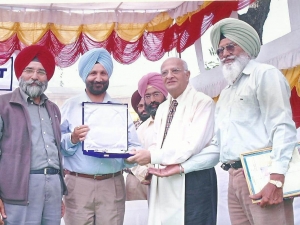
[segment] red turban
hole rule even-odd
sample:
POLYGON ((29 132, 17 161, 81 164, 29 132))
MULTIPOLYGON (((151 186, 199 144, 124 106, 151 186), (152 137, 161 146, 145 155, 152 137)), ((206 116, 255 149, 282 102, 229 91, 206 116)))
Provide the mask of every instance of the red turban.
POLYGON ((138 107, 137 107, 141 99, 141 97, 139 93, 138 94, 138 90, 136 90, 133 94, 131 98, 131 104, 136 113, 138 113, 138 107))
POLYGON ((48 81, 51 79, 54 73, 55 67, 55 62, 54 57, 46 47, 39 45, 32 45, 23 49, 17 56, 14 63, 14 67, 16 76, 19 79, 23 71, 28 64, 35 58, 39 59, 38 60, 43 66, 46 71, 48 81))

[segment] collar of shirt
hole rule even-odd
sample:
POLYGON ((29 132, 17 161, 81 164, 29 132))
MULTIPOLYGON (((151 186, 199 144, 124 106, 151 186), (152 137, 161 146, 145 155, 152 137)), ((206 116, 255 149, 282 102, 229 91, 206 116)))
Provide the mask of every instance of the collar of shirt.
POLYGON ((250 60, 248 64, 245 67, 240 75, 238 76, 233 85, 228 85, 224 88, 227 89, 232 86, 236 85, 240 79, 243 75, 247 75, 249 76, 254 70, 256 66, 256 62, 254 60, 250 60))
POLYGON ((145 123, 145 126, 149 127, 153 122, 154 124, 154 119, 150 116, 147 120, 142 123, 145 123))
MULTIPOLYGON (((25 93, 21 88, 19 88, 20 92, 21 95, 24 100, 27 104, 30 104, 32 102, 35 104, 32 98, 25 93)), ((44 105, 46 101, 47 100, 48 100, 47 96, 44 94, 43 93, 40 97, 40 104, 38 105, 44 105)))
POLYGON ((180 102, 185 101, 186 97, 192 88, 192 87, 189 83, 186 88, 181 95, 180 95, 175 99, 170 95, 168 96, 171 96, 167 99, 170 99, 169 102, 170 105, 174 99, 175 101, 176 100, 179 106, 180 102))
MULTIPOLYGON (((85 91, 83 92, 85 93, 82 93, 79 100, 80 104, 82 103, 80 102, 92 102, 91 100, 85 91)), ((110 96, 106 91, 105 96, 102 103, 114 103, 112 102, 116 103, 116 101, 114 101, 114 99, 110 97, 110 96)))
POLYGON ((243 70, 243 74, 248 75, 250 75, 252 72, 253 74, 253 72, 256 67, 256 62, 254 60, 250 60, 249 62, 243 70))

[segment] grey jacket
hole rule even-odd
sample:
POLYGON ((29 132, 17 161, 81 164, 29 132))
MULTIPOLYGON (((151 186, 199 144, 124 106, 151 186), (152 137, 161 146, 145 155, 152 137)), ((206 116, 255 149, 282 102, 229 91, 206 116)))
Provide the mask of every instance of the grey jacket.
MULTIPOLYGON (((3 121, 2 139, 0 141, 0 198, 5 202, 9 204, 24 205, 28 205, 28 194, 30 170, 31 152, 31 124, 29 115, 26 109, 26 103, 22 97, 18 88, 10 93, 0 96, 0 115, 3 121)), ((67 189, 63 177, 63 172, 62 161, 60 151, 60 144, 61 136, 60 127, 61 115, 58 106, 47 99, 45 105, 50 117, 51 117, 53 130, 59 157, 61 174, 61 181, 63 193, 67 195, 67 189)))

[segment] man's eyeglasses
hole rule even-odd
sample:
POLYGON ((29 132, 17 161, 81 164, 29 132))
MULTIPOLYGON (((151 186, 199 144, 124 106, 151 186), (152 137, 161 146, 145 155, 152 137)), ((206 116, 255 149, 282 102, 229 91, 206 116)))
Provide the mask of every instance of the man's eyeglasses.
POLYGON ((236 43, 229 43, 229 44, 223 47, 218 48, 217 51, 216 50, 218 56, 221 57, 223 56, 224 50, 225 48, 228 52, 232 53, 237 45, 236 43))
POLYGON ((41 69, 36 70, 31 68, 26 68, 22 71, 28 75, 33 75, 36 71, 37 75, 42 76, 46 75, 47 74, 45 70, 41 69))
POLYGON ((158 99, 162 94, 161 92, 152 92, 154 93, 149 93, 145 94, 144 99, 146 99, 144 100, 148 102, 152 99, 151 98, 152 95, 154 99, 158 99))
POLYGON ((170 74, 176 75, 180 73, 180 72, 184 70, 177 68, 173 68, 169 70, 165 70, 161 71, 161 75, 162 77, 166 77, 169 73, 170 72, 172 73, 170 74))

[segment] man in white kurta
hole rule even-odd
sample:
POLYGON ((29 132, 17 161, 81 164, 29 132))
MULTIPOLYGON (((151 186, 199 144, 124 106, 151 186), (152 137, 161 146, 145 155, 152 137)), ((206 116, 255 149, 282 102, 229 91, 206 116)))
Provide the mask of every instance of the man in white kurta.
MULTIPOLYGON (((214 110, 215 106, 213 100, 204 94, 195 90, 189 84, 190 73, 185 62, 178 58, 169 58, 161 66, 161 72, 163 81, 170 95, 166 101, 160 105, 156 113, 154 124, 154 142, 148 150, 141 150, 133 152, 134 156, 128 158, 128 161, 135 162, 144 165, 151 162, 157 168, 162 168, 166 165, 179 164, 184 162, 193 155, 201 152, 210 142, 213 134, 214 126, 214 110), (169 109, 172 100, 177 100, 178 104, 176 111, 167 134, 163 142, 163 138, 169 109)), ((209 158, 211 164, 205 176, 200 176, 193 173, 187 174, 191 176, 197 175, 188 179, 186 174, 176 175, 164 178, 160 178, 153 176, 151 183, 149 205, 149 213, 148 224, 152 225, 215 224, 216 222, 216 178, 214 168, 218 161, 218 152, 212 152, 214 161, 209 158), (205 177, 206 181, 202 182, 202 177, 205 177), (191 184, 190 181, 200 182, 191 184), (191 191, 193 196, 191 201, 191 191), (189 198, 187 206, 187 197, 189 198), (192 211, 196 212, 194 216, 192 211), (190 193, 186 193, 188 189, 190 193), (209 200, 205 199, 209 196, 209 200), (191 211, 187 211, 189 207, 191 211)))
MULTIPOLYGON (((129 168, 124 170, 123 172, 126 172, 126 201, 143 200, 147 200, 148 192, 148 186, 141 184, 140 180, 136 178, 136 176, 131 172, 137 167, 134 167, 129 169, 129 168)), ((141 124, 149 118, 150 115, 146 112, 144 102, 144 98, 142 98, 137 89, 133 94, 131 98, 131 105, 136 113, 138 114, 139 120, 135 122, 135 126, 137 130, 141 124)))

